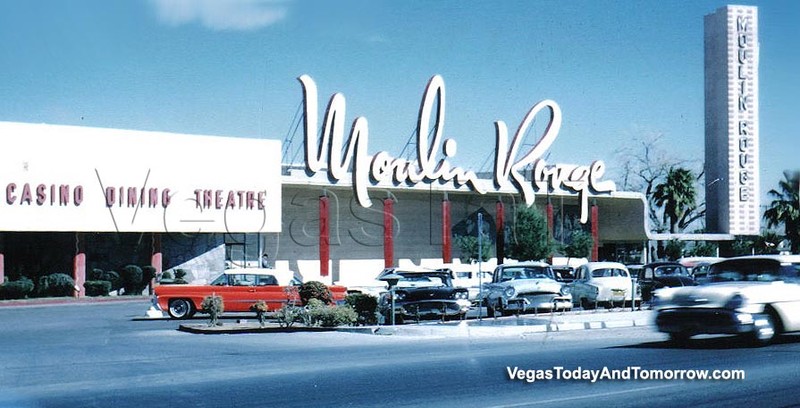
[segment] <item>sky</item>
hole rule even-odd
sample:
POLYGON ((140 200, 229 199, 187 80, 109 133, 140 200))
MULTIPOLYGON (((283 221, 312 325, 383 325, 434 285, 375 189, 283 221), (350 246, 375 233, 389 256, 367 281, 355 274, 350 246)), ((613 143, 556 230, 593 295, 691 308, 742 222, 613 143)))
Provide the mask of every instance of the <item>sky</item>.
MULTIPOLYGON (((291 130, 303 96, 298 77, 307 74, 317 83, 321 115, 332 93, 345 95, 347 128, 357 116, 368 119, 370 155, 384 150, 398 157, 415 130, 424 89, 431 76, 442 75, 446 89, 444 136, 458 141, 454 164, 474 170, 492 170, 496 121, 504 121, 512 134, 530 108, 539 101, 552 99, 562 108, 562 130, 545 157, 549 163, 587 164, 603 159, 612 175, 619 171, 617 151, 635 141, 659 136, 665 154, 702 163, 704 144, 703 80, 703 17, 729 2, 708 0, 691 1, 513 0, 500 1, 266 0, 73 0, 8 0, 0 2, 0 121, 42 123, 282 140, 293 137, 286 160, 295 159, 303 134, 291 130)), ((761 193, 777 186, 784 170, 800 169, 800 118, 797 99, 800 94, 800 2, 791 0, 736 2, 759 7, 761 193)), ((543 130, 543 121, 535 122, 527 143, 535 142, 543 130)))

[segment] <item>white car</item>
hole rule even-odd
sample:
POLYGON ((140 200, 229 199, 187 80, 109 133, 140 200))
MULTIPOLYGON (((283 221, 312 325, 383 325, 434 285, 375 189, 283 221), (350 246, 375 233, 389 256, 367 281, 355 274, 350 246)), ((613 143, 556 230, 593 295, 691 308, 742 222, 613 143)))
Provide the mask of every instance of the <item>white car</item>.
POLYGON ((504 315, 510 315, 516 313, 563 310, 570 310, 572 306, 572 299, 569 292, 569 287, 555 280, 555 276, 549 264, 542 262, 524 262, 498 265, 493 274, 491 283, 485 284, 482 303, 486 306, 489 316, 495 316, 496 311, 504 315))
POLYGON ((608 307, 618 305, 622 306, 634 300, 638 302, 642 299, 626 266, 616 262, 589 262, 577 268, 575 279, 572 283, 572 299, 575 304, 580 306, 584 309, 592 309, 600 305, 608 307))
POLYGON ((743 336, 757 345, 768 344, 779 333, 800 331, 800 255, 763 255, 731 258, 711 265, 708 284, 690 287, 684 287, 657 293, 656 302, 656 325, 659 331, 669 334, 671 341, 682 342, 697 334, 734 334, 743 336))

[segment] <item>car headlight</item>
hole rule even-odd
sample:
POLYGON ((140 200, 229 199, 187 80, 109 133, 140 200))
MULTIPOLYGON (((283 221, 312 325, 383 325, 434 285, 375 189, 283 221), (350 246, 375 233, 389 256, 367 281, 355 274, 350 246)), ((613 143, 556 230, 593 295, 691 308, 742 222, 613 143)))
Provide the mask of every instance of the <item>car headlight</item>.
POLYGON ((565 285, 561 287, 560 292, 561 295, 567 295, 571 293, 571 289, 570 287, 565 285))
POLYGON ((467 299, 469 298, 469 294, 468 292, 458 291, 454 294, 455 299, 467 299))
POLYGON ((727 309, 734 310, 742 308, 747 304, 746 299, 742 295, 737 293, 730 298, 724 307, 727 309))
POLYGON ((406 293, 404 292, 395 292, 394 297, 395 300, 402 300, 406 297, 406 293))
POLYGON ((516 291, 514 287, 507 287, 504 291, 504 296, 508 298, 514 297, 516 293, 516 291))

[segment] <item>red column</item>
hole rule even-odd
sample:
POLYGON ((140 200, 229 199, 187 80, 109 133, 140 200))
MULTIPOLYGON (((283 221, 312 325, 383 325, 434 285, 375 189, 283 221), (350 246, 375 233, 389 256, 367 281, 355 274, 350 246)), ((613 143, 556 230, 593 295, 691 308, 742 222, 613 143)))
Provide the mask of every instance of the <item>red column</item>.
POLYGON ((330 245, 329 228, 329 198, 326 196, 321 196, 319 203, 319 248, 320 270, 320 276, 329 276, 330 245))
POLYGON ((74 297, 85 297, 85 291, 84 284, 86 280, 86 264, 85 245, 83 241, 84 235, 77 232, 75 236, 76 242, 76 252, 73 261, 73 277, 75 285, 74 297))
POLYGON ((152 295, 152 289, 156 283, 156 277, 160 276, 163 271, 163 264, 161 244, 161 235, 158 233, 152 233, 151 265, 155 270, 155 276, 151 280, 150 284, 149 289, 150 294, 152 295))
POLYGON ((383 219, 384 223, 384 253, 385 267, 389 268, 394 266, 393 230, 393 200, 387 197, 384 201, 383 219))
POLYGON ((496 255, 498 264, 502 264, 504 261, 505 234, 504 225, 505 225, 504 218, 504 205, 502 201, 498 200, 496 203, 496 255))
POLYGON ((445 198, 442 202, 442 257, 443 263, 451 263, 452 259, 451 248, 452 248, 451 233, 451 213, 450 209, 451 205, 449 199, 445 198))
POLYGON ((597 261, 599 256, 599 246, 598 217, 599 219, 597 202, 593 202, 591 209, 591 232, 593 243, 592 248, 591 261, 597 261))

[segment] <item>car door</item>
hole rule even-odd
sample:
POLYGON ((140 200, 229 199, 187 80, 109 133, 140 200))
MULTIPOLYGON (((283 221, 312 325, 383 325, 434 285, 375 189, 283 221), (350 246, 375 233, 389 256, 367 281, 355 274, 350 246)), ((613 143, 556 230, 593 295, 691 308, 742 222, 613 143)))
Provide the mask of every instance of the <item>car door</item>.
POLYGON ((582 297, 585 297, 586 290, 587 268, 581 265, 577 270, 575 279, 572 284, 572 290, 573 302, 578 303, 582 297))
POLYGON ((293 300, 299 303, 297 288, 296 286, 283 286, 279 285, 278 281, 273 275, 260 275, 255 287, 257 300, 262 300, 267 304, 269 312, 278 310, 291 300, 293 300))
POLYGON ((232 312, 244 312, 249 311, 250 306, 256 302, 257 298, 256 288, 257 276, 252 274, 238 273, 229 275, 229 285, 224 287, 224 292, 218 294, 223 297, 224 307, 225 311, 232 312))

